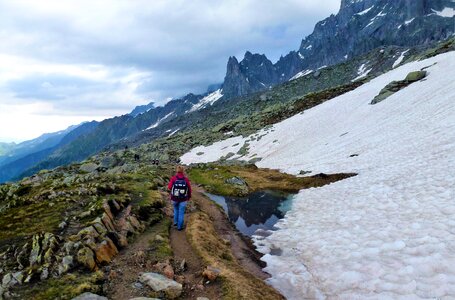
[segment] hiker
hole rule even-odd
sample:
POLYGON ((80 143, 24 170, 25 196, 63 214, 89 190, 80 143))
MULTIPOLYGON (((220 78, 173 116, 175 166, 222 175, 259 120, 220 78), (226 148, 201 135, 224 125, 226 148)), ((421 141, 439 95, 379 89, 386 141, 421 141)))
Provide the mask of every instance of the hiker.
POLYGON ((168 185, 168 189, 170 193, 171 200, 173 201, 174 211, 174 225, 179 231, 183 230, 184 226, 184 215, 187 201, 191 199, 191 195, 192 191, 190 182, 184 174, 184 167, 180 165, 176 167, 176 174, 171 179, 168 185))

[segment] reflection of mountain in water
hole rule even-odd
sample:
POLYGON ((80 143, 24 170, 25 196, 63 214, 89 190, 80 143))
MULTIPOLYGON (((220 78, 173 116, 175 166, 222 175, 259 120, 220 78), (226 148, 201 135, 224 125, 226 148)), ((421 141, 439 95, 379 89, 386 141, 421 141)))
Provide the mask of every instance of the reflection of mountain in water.
POLYGON ((265 224, 270 218, 274 216, 278 219, 282 219, 284 217, 284 213, 279 208, 281 203, 287 199, 287 195, 267 191, 251 193, 247 198, 234 198, 226 197, 225 200, 227 207, 228 218, 234 223, 238 222, 239 217, 243 219, 247 227, 254 225, 258 225, 265 224))

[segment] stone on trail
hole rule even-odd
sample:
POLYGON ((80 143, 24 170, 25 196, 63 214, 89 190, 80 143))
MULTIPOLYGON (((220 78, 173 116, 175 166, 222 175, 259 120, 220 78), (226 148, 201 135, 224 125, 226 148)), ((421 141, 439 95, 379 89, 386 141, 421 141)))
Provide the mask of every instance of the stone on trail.
POLYGON ((202 274, 205 278, 211 281, 217 280, 215 279, 220 275, 221 271, 219 269, 209 266, 207 266, 204 270, 202 274))
POLYGON ((108 298, 101 296, 88 292, 86 292, 72 299, 73 300, 108 300, 108 298))
POLYGON ((157 298, 138 297, 136 298, 132 298, 128 300, 161 300, 157 298))
POLYGON ((180 296, 182 292, 182 284, 181 284, 162 275, 155 273, 144 273, 139 276, 139 280, 143 283, 148 285, 150 287, 156 292, 164 292, 169 299, 174 299, 180 296))

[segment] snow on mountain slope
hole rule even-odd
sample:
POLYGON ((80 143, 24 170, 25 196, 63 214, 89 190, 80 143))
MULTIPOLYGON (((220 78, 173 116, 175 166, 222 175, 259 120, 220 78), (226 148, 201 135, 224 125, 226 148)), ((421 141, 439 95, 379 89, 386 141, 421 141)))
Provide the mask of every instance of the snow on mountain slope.
MULTIPOLYGON (((256 236, 255 243, 267 264, 266 271, 273 275, 268 281, 290 299, 455 299, 455 101, 455 53, 448 53, 430 59, 401 66, 352 91, 277 124, 267 131, 263 130, 258 134, 265 135, 258 141, 250 141, 249 159, 254 154, 264 159, 257 166, 275 168, 295 174, 302 170, 309 170, 315 173, 357 172, 358 176, 320 188, 303 190, 295 197, 292 208, 278 224, 278 230, 265 237, 256 236), (384 86, 394 80, 401 80, 410 72, 429 66, 428 78, 413 84, 376 105, 368 105, 384 86), (280 256, 270 254, 271 247, 283 249, 280 256)), ((198 147, 181 157, 184 163, 212 161, 232 151, 231 146, 239 142, 239 137, 216 143, 208 147, 198 147), (199 152, 210 153, 210 157, 195 155, 199 152)))
POLYGON ((211 93, 202 99, 189 110, 189 112, 191 112, 207 107, 208 105, 212 105, 223 96, 222 91, 222 89, 219 89, 211 93))

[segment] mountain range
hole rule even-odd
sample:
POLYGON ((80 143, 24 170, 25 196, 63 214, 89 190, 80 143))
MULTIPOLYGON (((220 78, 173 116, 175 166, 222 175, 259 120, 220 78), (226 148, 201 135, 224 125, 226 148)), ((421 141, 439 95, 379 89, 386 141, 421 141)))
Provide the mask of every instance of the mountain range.
POLYGON ((200 95, 191 94, 169 101, 165 106, 155 107, 153 103, 135 108, 131 113, 102 121, 82 124, 58 133, 43 136, 38 139, 16 145, 0 144, 0 182, 17 179, 47 169, 82 160, 103 150, 140 144, 181 132, 188 128, 205 130, 208 124, 216 126, 228 120, 240 120, 226 132, 245 127, 242 123, 248 124, 246 116, 271 105, 288 105, 292 98, 336 86, 345 85, 378 75, 433 47, 435 43, 452 36, 454 32, 455 2, 447 0, 416 1, 366 0, 342 0, 339 12, 316 24, 313 33, 302 40, 300 48, 283 56, 274 64, 264 55, 247 51, 240 62, 235 56, 228 59, 224 83, 210 86, 207 93, 200 95))

